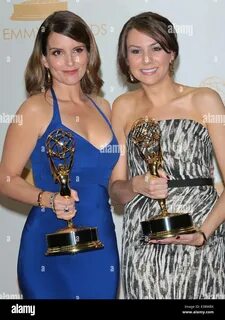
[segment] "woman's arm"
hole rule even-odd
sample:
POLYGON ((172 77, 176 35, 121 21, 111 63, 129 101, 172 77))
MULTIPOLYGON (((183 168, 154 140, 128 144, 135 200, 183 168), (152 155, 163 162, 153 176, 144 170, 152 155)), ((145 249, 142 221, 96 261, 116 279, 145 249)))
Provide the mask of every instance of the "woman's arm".
MULTIPOLYGON (((194 104, 201 114, 203 119, 207 119, 207 115, 210 115, 209 119, 225 119, 225 108, 221 99, 219 95, 215 91, 208 89, 200 89, 196 96, 194 98, 194 104)), ((225 127, 224 123, 213 121, 206 123, 213 146, 215 154, 219 167, 223 180, 225 182, 225 153, 224 149, 225 133, 225 127)), ((215 231, 225 220, 225 189, 220 196, 212 210, 208 215, 200 228, 204 233, 207 239, 212 235, 215 231)), ((179 235, 178 238, 171 238, 165 239, 158 241, 149 241, 152 243, 156 243, 167 244, 171 243, 178 244, 184 244, 189 245, 198 246, 205 242, 202 234, 197 232, 198 233, 190 234, 179 235)))
MULTIPOLYGON (((224 147, 225 135, 225 122, 212 122, 208 121, 207 126, 213 146, 214 151, 218 164, 223 181, 225 181, 225 151, 224 147)), ((225 221, 225 189, 220 196, 214 207, 204 222, 201 228, 205 233, 207 238, 217 229, 219 225, 225 221)), ((203 104, 205 104, 205 114, 213 116, 209 118, 220 119, 225 119, 225 108, 221 99, 219 95, 213 90, 207 89, 204 95, 203 104)))
POLYGON ((35 146, 40 130, 40 116, 36 106, 31 103, 32 99, 28 99, 17 112, 20 116, 22 120, 22 124, 12 123, 9 127, 7 132, 3 149, 2 159, 0 165, 0 191, 2 194, 19 201, 30 204, 37 205, 38 193, 41 191, 21 178, 22 172, 35 146))
MULTIPOLYGON (((36 104, 36 97, 30 97, 20 108, 17 113, 22 119, 22 125, 12 123, 9 127, 7 132, 3 149, 2 159, 0 165, 0 193, 18 201, 33 205, 38 205, 38 196, 41 190, 40 189, 25 181, 21 176, 23 170, 34 148, 39 137, 43 131, 43 127, 46 127, 49 121, 46 117, 46 114, 40 111, 40 105, 36 104)), ((74 200, 78 200, 78 196, 73 189, 70 199, 66 200, 58 194, 55 198, 55 204, 56 214, 58 218, 67 220, 72 218, 75 213, 74 204, 74 200), (70 210, 70 214, 64 212, 64 208, 66 205, 70 210)), ((44 190, 41 200, 41 204, 45 207, 51 208, 50 199, 52 192, 48 192, 48 190, 44 190)))

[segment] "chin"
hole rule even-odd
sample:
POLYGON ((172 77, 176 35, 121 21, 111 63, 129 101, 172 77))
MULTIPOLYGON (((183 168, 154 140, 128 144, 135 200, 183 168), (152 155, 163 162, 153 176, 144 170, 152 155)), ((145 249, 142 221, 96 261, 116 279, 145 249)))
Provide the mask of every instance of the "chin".
POLYGON ((60 80, 59 81, 59 82, 65 85, 69 85, 70 86, 78 84, 80 81, 80 79, 62 79, 60 80))
POLYGON ((140 82, 146 85, 153 85, 159 83, 161 79, 144 79, 146 80, 141 80, 140 82))
POLYGON ((167 77, 167 75, 161 76, 162 75, 158 75, 147 79, 145 78, 146 79, 141 79, 140 82, 146 85, 153 85, 163 82, 167 77))

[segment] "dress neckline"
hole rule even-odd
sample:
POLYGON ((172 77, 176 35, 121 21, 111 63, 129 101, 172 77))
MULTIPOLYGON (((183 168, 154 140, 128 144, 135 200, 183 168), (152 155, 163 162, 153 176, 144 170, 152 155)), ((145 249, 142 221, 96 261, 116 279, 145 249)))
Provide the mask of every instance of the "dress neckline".
POLYGON ((53 88, 51 86, 51 91, 53 99, 53 105, 55 102, 55 107, 56 107, 60 123, 60 125, 71 132, 79 138, 85 142, 89 145, 94 149, 100 152, 105 149, 110 145, 112 144, 114 137, 114 133, 111 126, 109 121, 103 112, 97 105, 94 100, 87 95, 86 96, 89 100, 91 103, 91 105, 95 107, 98 112, 99 112, 103 119, 106 123, 111 131, 112 135, 112 136, 109 142, 101 148, 99 148, 92 143, 85 137, 74 130, 65 125, 62 121, 60 111, 57 97, 53 88))
POLYGON ((112 144, 114 137, 113 133, 111 139, 103 148, 99 148, 97 147, 86 138, 78 133, 72 129, 66 126, 61 122, 61 126, 70 131, 80 139, 84 141, 88 144, 94 149, 95 149, 99 152, 100 152, 105 149, 110 145, 112 144))
POLYGON ((169 119, 164 119, 154 120, 157 122, 162 122, 166 121, 164 122, 171 121, 187 121, 192 122, 198 124, 202 127, 208 131, 208 129, 200 122, 193 119, 185 118, 171 118, 169 119))
MULTIPOLYGON (((165 122, 180 121, 187 121, 200 125, 207 133, 209 137, 209 133, 207 128, 201 123, 193 119, 185 118, 178 118, 162 119, 157 120, 153 118, 151 118, 155 121, 159 123, 161 122, 165 122)), ((129 137, 131 130, 132 129, 130 129, 127 135, 127 139, 129 137)))

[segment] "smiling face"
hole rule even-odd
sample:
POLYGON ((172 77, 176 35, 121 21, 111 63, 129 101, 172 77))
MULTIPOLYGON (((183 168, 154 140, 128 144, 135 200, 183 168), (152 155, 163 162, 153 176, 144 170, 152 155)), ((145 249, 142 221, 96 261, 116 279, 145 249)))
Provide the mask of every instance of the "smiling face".
POLYGON ((168 53, 163 49, 159 43, 149 36, 144 33, 139 31, 135 29, 131 29, 128 34, 126 43, 127 47, 127 61, 131 74, 138 80, 142 83, 147 85, 150 84, 154 84, 160 81, 169 76, 169 65, 174 59, 174 53, 172 52, 168 53))
POLYGON ((49 69, 52 77, 53 83, 56 82, 66 85, 73 85, 78 84, 85 74, 87 69, 88 59, 88 52, 86 48, 85 44, 76 41, 71 38, 55 32, 53 32, 48 36, 47 49, 46 56, 43 56, 43 63, 45 67, 49 69))

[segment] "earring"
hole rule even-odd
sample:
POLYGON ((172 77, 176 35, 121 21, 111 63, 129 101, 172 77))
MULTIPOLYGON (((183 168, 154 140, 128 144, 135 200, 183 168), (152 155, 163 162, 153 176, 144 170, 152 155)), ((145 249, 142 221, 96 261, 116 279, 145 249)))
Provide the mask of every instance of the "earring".
POLYGON ((131 82, 133 83, 135 80, 131 72, 129 72, 129 77, 131 82))
POLYGON ((169 71, 171 78, 174 74, 174 60, 172 60, 169 65, 169 71))
POLYGON ((89 77, 90 76, 90 72, 88 68, 86 71, 87 76, 89 77))
POLYGON ((51 74, 48 68, 47 69, 47 83, 50 84, 51 84, 51 74))

